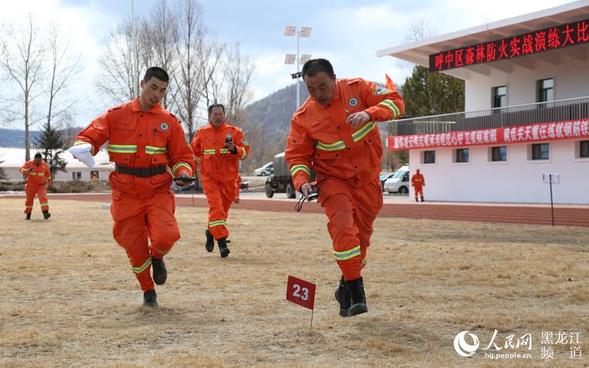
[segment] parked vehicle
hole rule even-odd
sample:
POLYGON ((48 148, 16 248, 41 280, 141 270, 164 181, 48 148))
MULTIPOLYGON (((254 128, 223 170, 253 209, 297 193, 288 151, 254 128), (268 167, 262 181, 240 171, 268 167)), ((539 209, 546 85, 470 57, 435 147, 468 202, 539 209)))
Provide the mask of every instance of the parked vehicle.
POLYGON ((394 173, 393 176, 385 180, 384 185, 384 190, 390 193, 398 193, 405 194, 409 193, 410 178, 409 180, 410 173, 409 166, 403 166, 394 173))
POLYGON ((384 185, 385 181, 394 175, 394 173, 382 172, 381 171, 380 176, 381 188, 383 192, 384 190, 384 185))
POLYGON ((254 170, 254 175, 257 176, 267 176, 271 175, 274 171, 274 164, 273 162, 269 162, 267 163, 261 167, 254 170))
POLYGON ((284 151, 274 156, 273 165, 273 173, 266 179, 265 188, 265 193, 268 198, 272 198, 275 193, 286 193, 287 198, 296 198, 296 191, 292 182, 292 176, 288 167, 288 165, 284 157, 284 151))

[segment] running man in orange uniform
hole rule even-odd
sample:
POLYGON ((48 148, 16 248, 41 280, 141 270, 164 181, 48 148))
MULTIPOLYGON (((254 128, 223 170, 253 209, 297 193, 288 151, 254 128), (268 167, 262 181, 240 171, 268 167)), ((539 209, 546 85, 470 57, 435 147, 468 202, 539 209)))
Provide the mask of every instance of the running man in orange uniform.
POLYGON ((69 149, 73 156, 92 167, 94 163, 93 157, 104 143, 108 141, 109 158, 117 165, 109 177, 112 189, 111 214, 114 221, 113 234, 117 243, 125 249, 136 277, 144 294, 144 306, 157 307, 157 296, 153 284, 161 285, 166 282, 167 272, 163 258, 181 236, 175 217, 175 199, 170 189, 172 178, 190 177, 193 173, 193 155, 180 123, 174 116, 158 104, 165 94, 168 85, 169 77, 166 71, 155 66, 147 70, 141 84, 141 92, 138 98, 111 109, 91 122, 89 126, 80 132, 73 147, 69 149), (149 273, 153 268, 153 279, 149 273))
POLYGON ((359 78, 337 80, 330 62, 324 59, 314 59, 304 63, 302 75, 310 96, 293 116, 285 156, 289 164, 295 187, 306 197, 317 188, 310 181, 310 170, 316 171, 320 202, 328 218, 328 230, 332 239, 334 254, 342 274, 335 296, 340 305, 340 315, 345 317, 367 312, 365 293, 361 271, 366 262, 366 257, 375 218, 382 206, 382 194, 379 177, 381 167, 382 145, 377 121, 385 121, 400 117, 404 110, 403 98, 394 90, 387 89, 359 78))
POLYGON ((30 220, 35 196, 38 196, 44 219, 46 220, 50 217, 47 194, 47 188, 51 182, 51 175, 48 164, 42 159, 42 155, 40 153, 36 153, 33 160, 28 161, 21 167, 20 171, 26 178, 25 190, 26 194, 25 207, 24 213, 26 214, 25 220, 30 220))
POLYGON ((423 188, 425 185, 425 181, 424 176, 420 173, 420 169, 417 169, 415 174, 411 177, 411 184, 414 188, 415 196, 415 201, 418 202, 418 195, 420 196, 421 200, 421 202, 424 202, 423 188))
POLYGON ((202 178, 202 184, 209 206, 208 227, 205 231, 206 240, 205 247, 208 252, 212 252, 214 248, 214 241, 217 240, 221 257, 227 257, 231 251, 227 246, 229 231, 227 227, 228 210, 237 197, 235 191, 240 189, 237 183, 239 160, 245 159, 249 153, 249 147, 245 141, 243 132, 237 127, 225 123, 225 107, 220 104, 214 104, 208 107, 209 125, 201 128, 197 131, 191 143, 196 159, 200 164, 200 171, 202 178))

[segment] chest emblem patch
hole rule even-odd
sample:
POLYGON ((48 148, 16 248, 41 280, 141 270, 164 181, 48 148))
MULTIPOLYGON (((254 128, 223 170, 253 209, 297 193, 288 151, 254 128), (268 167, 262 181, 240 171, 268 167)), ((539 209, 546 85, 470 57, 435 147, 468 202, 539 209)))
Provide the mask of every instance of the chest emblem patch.
POLYGON ((358 102, 357 98, 353 97, 351 98, 350 98, 348 102, 349 106, 354 107, 358 104, 358 102))
POLYGON ((167 131, 169 127, 168 123, 164 122, 163 121, 160 125, 160 129, 163 131, 167 131))

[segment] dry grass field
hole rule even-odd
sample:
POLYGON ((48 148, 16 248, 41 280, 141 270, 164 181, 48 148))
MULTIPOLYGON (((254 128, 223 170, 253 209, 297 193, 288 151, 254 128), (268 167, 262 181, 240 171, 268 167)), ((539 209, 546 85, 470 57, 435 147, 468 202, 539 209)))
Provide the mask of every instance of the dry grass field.
MULTIPOLYGON (((52 219, 43 222, 37 202, 32 222, 24 222, 23 199, 0 199, 0 367, 418 367, 589 367, 589 228, 497 224, 378 218, 365 274, 369 313, 351 318, 339 318, 333 292, 340 274, 331 254, 324 215, 246 211, 232 211, 229 222, 232 232, 231 255, 226 260, 204 251, 205 208, 179 208, 177 214, 183 237, 166 259, 169 273, 167 284, 158 288, 159 309, 146 310, 140 306, 143 299, 124 252, 112 241, 110 213, 101 203, 51 200, 52 219), (309 331, 310 311, 285 301, 285 285, 289 273, 318 284, 313 329, 309 331), (496 344, 502 348, 509 335, 532 334, 531 358, 490 360, 483 350, 497 329, 496 344), (481 348, 471 359, 458 356, 453 347, 454 336, 465 329, 479 336, 481 348), (541 332, 559 332, 580 332, 580 343, 541 345, 541 332), (541 359, 541 347, 553 348, 554 359, 541 359), (580 359, 569 359, 573 348, 581 349, 580 359)), ((509 347, 502 352, 529 352, 509 347)))

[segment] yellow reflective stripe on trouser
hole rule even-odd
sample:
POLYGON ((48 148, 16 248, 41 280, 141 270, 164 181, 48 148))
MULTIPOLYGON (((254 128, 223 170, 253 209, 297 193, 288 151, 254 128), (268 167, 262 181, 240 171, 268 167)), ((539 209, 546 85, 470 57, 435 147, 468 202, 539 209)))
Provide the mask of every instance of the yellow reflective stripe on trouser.
POLYGON ((40 206, 48 206, 48 202, 42 202, 44 203, 40 203, 40 206))
POLYGON ((125 145, 109 144, 108 146, 108 150, 109 152, 118 153, 136 153, 137 151, 137 146, 135 145, 125 145))
POLYGON ((148 146, 146 146, 145 149, 145 153, 148 154, 153 155, 162 153, 166 153, 167 151, 166 147, 148 146))
POLYGON ((25 208, 33 208, 33 205, 29 205, 31 206, 25 206, 25 208))
POLYGON ((331 151, 342 150, 346 148, 345 144, 343 140, 341 140, 330 144, 328 144, 318 141, 316 144, 316 148, 326 151, 331 151))
POLYGON ((229 150, 224 148, 222 149, 220 149, 220 153, 223 154, 228 154, 229 152, 229 150))
POLYGON ((226 221, 224 220, 217 220, 215 221, 209 222, 208 225, 210 227, 220 226, 224 226, 226 225, 226 221))
POLYGON ((351 250, 338 252, 339 251, 334 251, 335 258, 339 261, 342 261, 347 260, 356 256, 359 256, 361 253, 360 246, 357 246, 352 249, 351 250))
POLYGON ((374 122, 369 122, 363 126, 358 130, 352 134, 353 141, 356 142, 362 139, 363 138, 376 127, 376 123, 374 122))
POLYGON ((295 176, 294 175, 295 173, 299 171, 305 171, 309 176, 310 174, 310 170, 308 166, 300 164, 301 165, 294 165, 291 169, 291 175, 295 176))
POLYGON ((151 265, 152 261, 151 257, 149 257, 144 264, 138 267, 131 267, 131 270, 135 273, 140 273, 144 271, 145 269, 151 265))
POLYGON ((378 105, 382 105, 387 107, 392 110, 394 115, 393 118, 397 117, 400 115, 400 111, 398 107, 395 105, 393 101, 387 99, 380 102, 378 105))
POLYGON ((174 176, 176 174, 176 170, 181 167, 184 167, 188 169, 192 172, 192 169, 190 165, 184 162, 179 162, 172 167, 172 172, 174 176))

